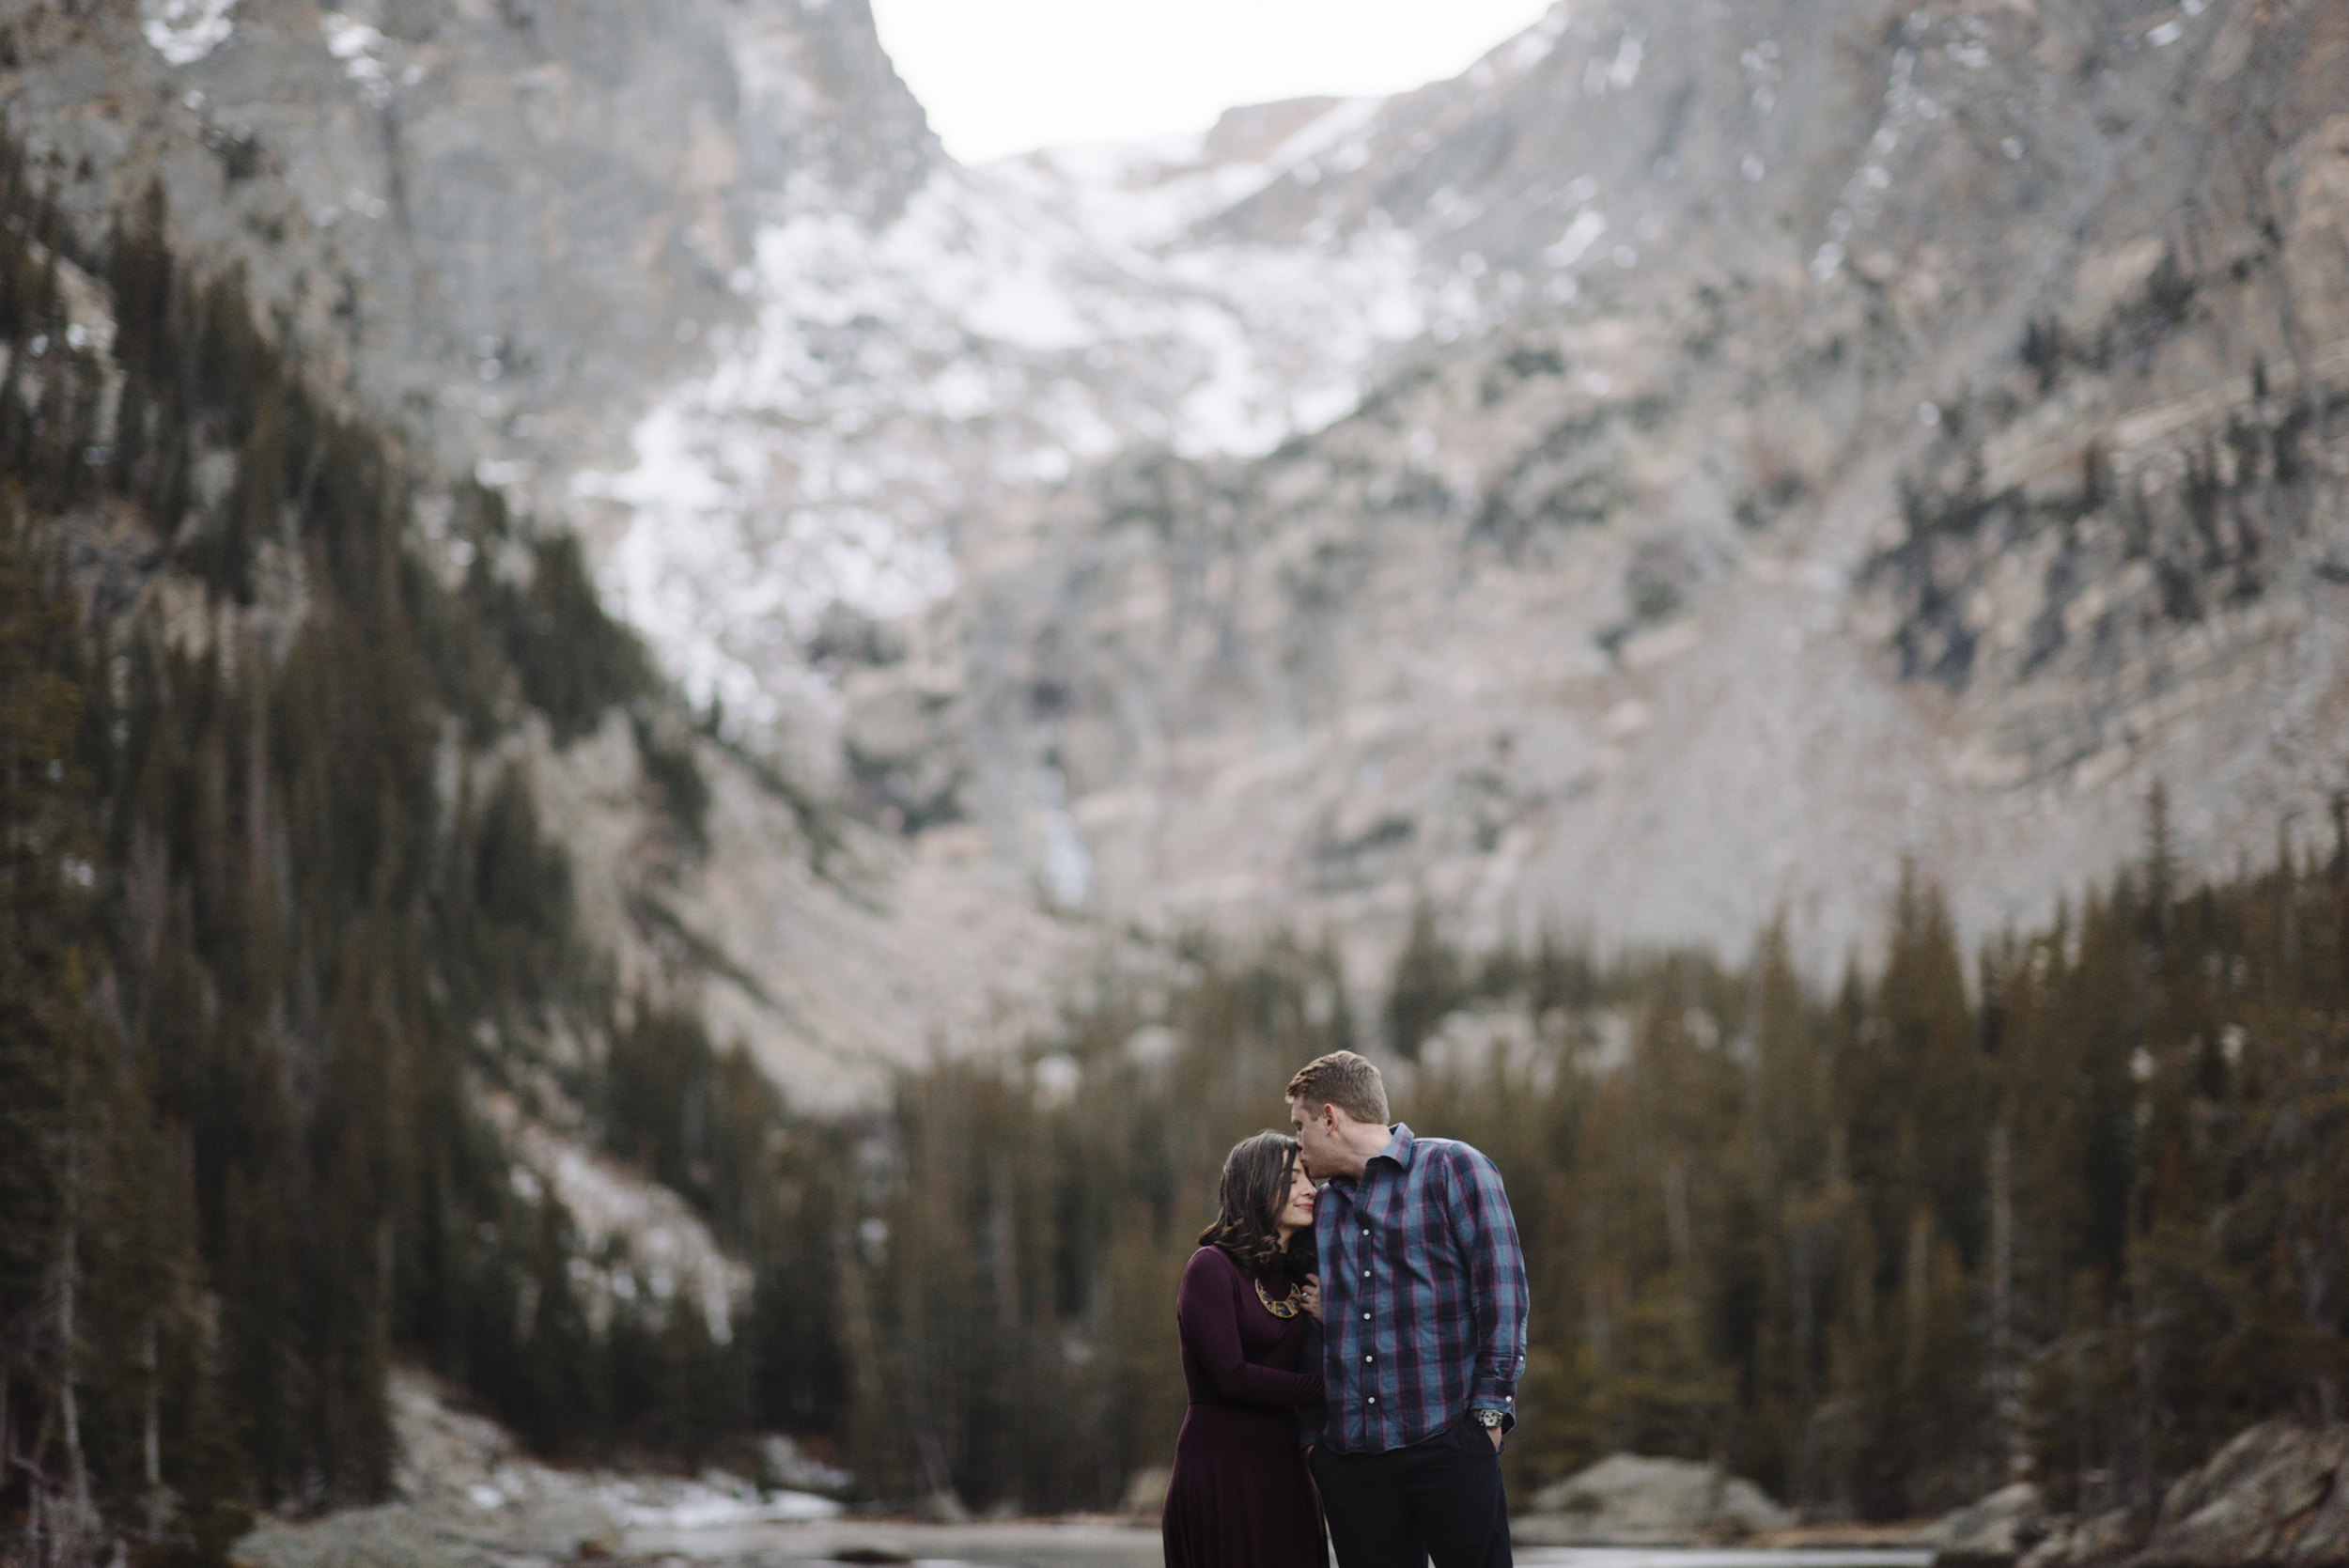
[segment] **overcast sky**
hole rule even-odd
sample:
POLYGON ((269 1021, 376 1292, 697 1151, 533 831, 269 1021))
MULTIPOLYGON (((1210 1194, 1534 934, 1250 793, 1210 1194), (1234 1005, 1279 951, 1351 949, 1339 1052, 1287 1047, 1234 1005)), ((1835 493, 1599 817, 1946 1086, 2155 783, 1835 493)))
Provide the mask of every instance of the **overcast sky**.
POLYGON ((1455 75, 1487 50, 1541 18, 1547 0, 871 0, 883 43, 951 154, 969 163, 1048 145, 1142 139, 1204 130, 1223 108, 1304 96, 1389 94, 1455 75))

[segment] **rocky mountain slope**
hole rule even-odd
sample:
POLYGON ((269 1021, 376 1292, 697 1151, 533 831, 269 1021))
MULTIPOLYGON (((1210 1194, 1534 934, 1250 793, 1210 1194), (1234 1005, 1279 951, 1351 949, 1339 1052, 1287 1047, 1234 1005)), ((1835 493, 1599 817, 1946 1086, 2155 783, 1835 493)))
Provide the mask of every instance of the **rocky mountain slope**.
POLYGON ((999 522, 899 662, 849 675, 849 745, 909 813, 935 816, 941 749, 964 769, 956 803, 1081 904, 1170 920, 1328 922, 1390 949, 1415 892, 1431 893, 1481 943, 1553 921, 1610 939, 1742 941, 1781 909, 1811 965, 1834 964, 1879 909, 1905 856, 1944 879, 1978 933, 2042 908, 2131 854, 2156 779, 2189 858, 2219 862, 2314 815, 2340 781, 2349 276, 2342 251, 2349 23, 2338 7, 2245 3, 1659 6, 1563 6, 1460 79, 1355 113, 1345 134, 1163 245, 1333 247, 1403 232, 1420 269, 1477 303, 1410 345, 1349 416, 1251 462, 1134 449, 999 522))
POLYGON ((492 464, 500 483, 522 487, 543 467, 560 483, 585 454, 614 447, 668 380, 705 359, 704 334, 749 316, 737 289, 759 226, 786 206, 795 181, 870 223, 895 213, 939 155, 916 106, 887 66, 863 7, 684 5, 652 12, 538 5, 382 0, 338 8, 300 0, 150 0, 101 9, 16 1, 0 11, 9 30, 6 87, 12 116, 72 174, 62 199, 87 216, 157 178, 170 195, 180 242, 221 263, 245 266, 253 292, 368 400, 423 433, 453 467, 492 464))
MULTIPOLYGON (((162 191, 176 248, 202 272, 236 272, 312 379, 399 430, 452 481, 473 475, 553 522, 568 520, 574 473, 615 455, 674 381, 709 368, 712 338, 754 321, 758 238, 778 215, 816 208, 851 226, 885 225, 941 162, 918 109, 887 67, 862 6, 698 5, 642 15, 554 6, 381 4, 338 10, 293 0, 160 0, 86 12, 28 2, 0 7, 0 96, 64 212, 95 233, 162 191)), ((507 747, 528 765, 543 815, 576 860, 583 925, 615 962, 619 985, 694 1005, 720 1040, 745 1039, 802 1107, 835 1107, 877 1094, 889 1067, 946 1045, 1014 1036, 1038 1011, 1062 934, 985 874, 962 875, 838 809, 829 741, 740 754, 676 720, 663 744, 692 756, 710 784, 706 846, 678 854, 627 717, 614 712, 599 730, 560 739, 526 726, 507 747)), ((418 542, 454 582, 474 552, 443 490, 418 498, 418 542)), ((526 582, 532 551, 517 540, 488 564, 501 580, 526 582)), ((803 674, 780 689, 821 692, 803 674)))
POLYGON ((1809 965, 1829 966, 1873 924, 1906 855, 1947 881, 1971 930, 2028 916, 2127 856, 2159 778, 2185 853, 2216 863, 2302 819, 2338 784, 2344 181, 2339 8, 2263 0, 1563 5, 1457 79, 1393 99, 1263 105, 1177 145, 1052 151, 969 170, 941 155, 854 3, 682 7, 658 30, 526 5, 148 1, 136 23, 18 8, 9 101, 91 204, 160 173, 190 231, 443 455, 596 540, 606 584, 689 688, 879 867, 856 898, 770 904, 809 862, 728 843, 683 919, 732 1030, 867 1061, 937 1032, 1002 1038, 1087 920, 1334 925, 1364 966, 1425 893, 1477 944, 1553 924, 1615 940, 1745 940, 1781 909, 1809 965), (856 1001, 888 973, 904 997, 868 1023, 856 1001), (790 986, 837 992, 837 1003, 774 1004, 790 986))

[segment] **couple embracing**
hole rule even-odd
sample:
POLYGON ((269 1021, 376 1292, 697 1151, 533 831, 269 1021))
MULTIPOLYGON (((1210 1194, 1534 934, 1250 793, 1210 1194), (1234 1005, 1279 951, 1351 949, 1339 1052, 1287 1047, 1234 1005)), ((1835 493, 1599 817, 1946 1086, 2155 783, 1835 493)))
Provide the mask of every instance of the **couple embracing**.
POLYGON ((1287 1085, 1292 1138, 1266 1131, 1237 1145, 1222 1169, 1218 1215, 1185 1270, 1176 1302, 1180 1350, 1189 1398, 1162 1521, 1167 1568, 1324 1568, 1325 1532, 1344 1568, 1502 1568, 1512 1561, 1498 1452, 1515 1421, 1514 1390, 1523 1365, 1528 1291, 1518 1238, 1498 1171, 1473 1147, 1389 1125, 1386 1094, 1376 1065, 1344 1050, 1311 1062, 1287 1085))

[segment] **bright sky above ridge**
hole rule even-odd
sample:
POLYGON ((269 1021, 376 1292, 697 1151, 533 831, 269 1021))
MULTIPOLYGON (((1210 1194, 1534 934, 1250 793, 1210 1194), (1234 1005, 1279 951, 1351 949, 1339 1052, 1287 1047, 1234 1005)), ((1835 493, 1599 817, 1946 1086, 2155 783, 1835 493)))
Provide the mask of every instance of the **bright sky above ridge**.
POLYGON ((1204 130, 1228 107, 1309 96, 1387 95, 1455 75, 1486 51, 1542 17, 1548 0, 872 0, 883 44, 952 155, 975 163, 1042 146, 1142 140, 1204 130))

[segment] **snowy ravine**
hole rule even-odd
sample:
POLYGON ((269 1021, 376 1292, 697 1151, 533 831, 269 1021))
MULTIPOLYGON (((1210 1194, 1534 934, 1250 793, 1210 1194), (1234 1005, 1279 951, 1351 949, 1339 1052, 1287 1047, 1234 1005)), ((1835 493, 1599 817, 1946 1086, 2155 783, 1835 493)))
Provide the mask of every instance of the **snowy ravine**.
POLYGON ((798 181, 731 285, 754 306, 754 325, 712 330, 709 370, 673 388, 633 431, 633 466, 583 473, 573 484, 583 522, 609 542, 604 579, 617 607, 646 632, 698 702, 719 696, 729 715, 757 730, 815 696, 801 648, 816 615, 835 600, 880 616, 901 613, 948 590, 962 557, 991 553, 1019 498, 1123 448, 1160 445, 1188 457, 1259 454, 1350 411, 1380 351, 1480 308, 1456 276, 1442 289, 1423 276, 1414 238, 1394 225, 1282 247, 1194 240, 1210 219, 1315 158, 1346 164, 1383 100, 1273 106, 1278 135, 1233 149, 1228 132, 1143 147, 1052 150, 972 169, 941 162, 894 219, 873 227, 816 181, 798 181))

